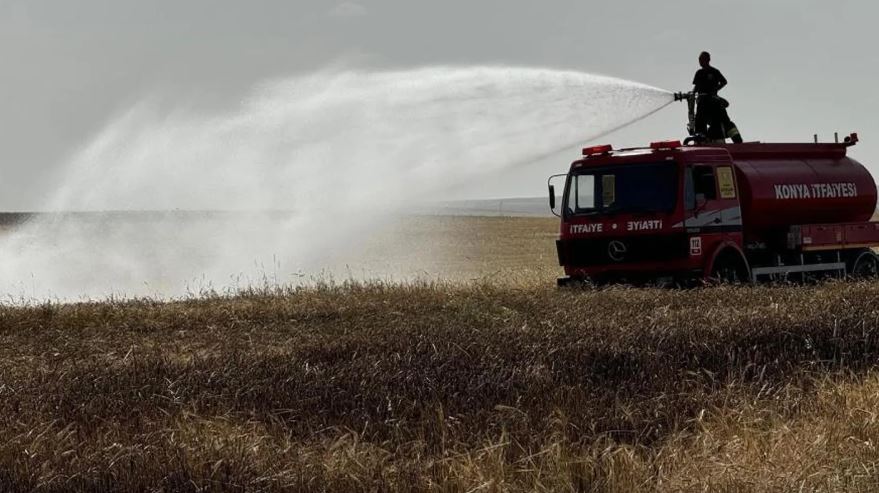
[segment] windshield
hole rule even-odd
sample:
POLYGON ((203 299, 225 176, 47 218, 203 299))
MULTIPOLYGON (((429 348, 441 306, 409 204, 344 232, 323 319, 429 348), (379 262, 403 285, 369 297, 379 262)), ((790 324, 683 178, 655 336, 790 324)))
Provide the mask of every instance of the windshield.
POLYGON ((566 203, 566 211, 570 214, 625 212, 671 212, 676 205, 677 187, 677 166, 671 162, 612 166, 587 169, 572 176, 566 203))

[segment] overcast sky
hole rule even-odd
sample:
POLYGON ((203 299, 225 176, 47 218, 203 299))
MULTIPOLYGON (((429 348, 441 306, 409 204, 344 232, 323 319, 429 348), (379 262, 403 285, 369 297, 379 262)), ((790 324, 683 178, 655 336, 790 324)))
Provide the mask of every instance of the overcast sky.
MULTIPOLYGON (((852 153, 875 173, 879 171, 879 95, 875 91, 879 69, 879 36, 875 28, 879 5, 876 1, 754 0, 587 1, 367 0, 340 3, 332 0, 244 1, 234 0, 78 0, 74 2, 0 0, 0 109, 0 210, 39 208, 39 197, 59 166, 116 115, 145 98, 161 101, 162 106, 214 111, 234 108, 252 85, 269 78, 302 73, 345 63, 368 68, 394 68, 444 64, 507 64, 579 70, 625 78, 672 90, 689 90, 699 51, 707 49, 731 83, 724 94, 733 103, 729 111, 747 140, 810 140, 814 132, 831 139, 834 131, 859 131, 863 141, 852 153)), ((577 153, 571 153, 459 191, 459 197, 541 194, 547 174, 563 171, 577 153)), ((677 105, 603 140, 621 146, 683 136, 684 106, 677 105)))

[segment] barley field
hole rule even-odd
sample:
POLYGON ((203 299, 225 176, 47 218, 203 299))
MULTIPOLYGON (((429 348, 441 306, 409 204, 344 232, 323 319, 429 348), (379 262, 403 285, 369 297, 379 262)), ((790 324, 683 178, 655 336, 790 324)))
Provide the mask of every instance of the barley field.
MULTIPOLYGON (((631 289, 557 290, 553 238, 558 224, 549 218, 417 218, 397 226, 400 265, 422 265, 423 278, 405 282, 329 280, 305 287, 271 288, 171 302, 134 300, 0 307, 0 492, 127 492, 436 491, 440 492, 585 491, 607 492, 876 491, 879 487, 879 282, 833 282, 814 286, 720 287, 689 290, 631 289)), ((387 242, 378 241, 371 247, 388 253, 387 242)))

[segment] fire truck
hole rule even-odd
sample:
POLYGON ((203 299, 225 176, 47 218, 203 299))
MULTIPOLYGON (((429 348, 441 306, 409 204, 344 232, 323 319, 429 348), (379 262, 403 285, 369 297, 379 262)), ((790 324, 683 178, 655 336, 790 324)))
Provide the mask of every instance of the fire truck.
POLYGON ((561 219, 556 251, 566 276, 559 279, 560 286, 577 280, 602 284, 612 282, 685 285, 706 281, 735 282, 796 281, 833 276, 873 277, 879 274, 879 259, 872 249, 879 246, 879 222, 871 222, 877 203, 877 187, 868 169, 846 154, 859 140, 853 133, 841 142, 815 143, 711 143, 692 136, 685 141, 660 141, 643 148, 614 149, 611 145, 587 146, 565 175, 555 175, 548 180, 550 207, 561 219), (556 186, 564 187, 558 204, 556 186))

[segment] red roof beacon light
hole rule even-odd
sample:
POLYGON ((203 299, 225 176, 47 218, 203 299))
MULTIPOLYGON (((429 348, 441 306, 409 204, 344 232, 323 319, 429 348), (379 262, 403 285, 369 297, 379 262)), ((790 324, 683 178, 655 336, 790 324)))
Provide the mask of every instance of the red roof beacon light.
POLYGON ((583 148, 581 153, 585 156, 589 156, 610 153, 613 149, 612 145, 603 145, 583 148))
POLYGON ((650 144, 650 148, 654 150, 676 149, 682 147, 682 143, 678 140, 671 140, 667 141, 663 141, 653 142, 650 144))

